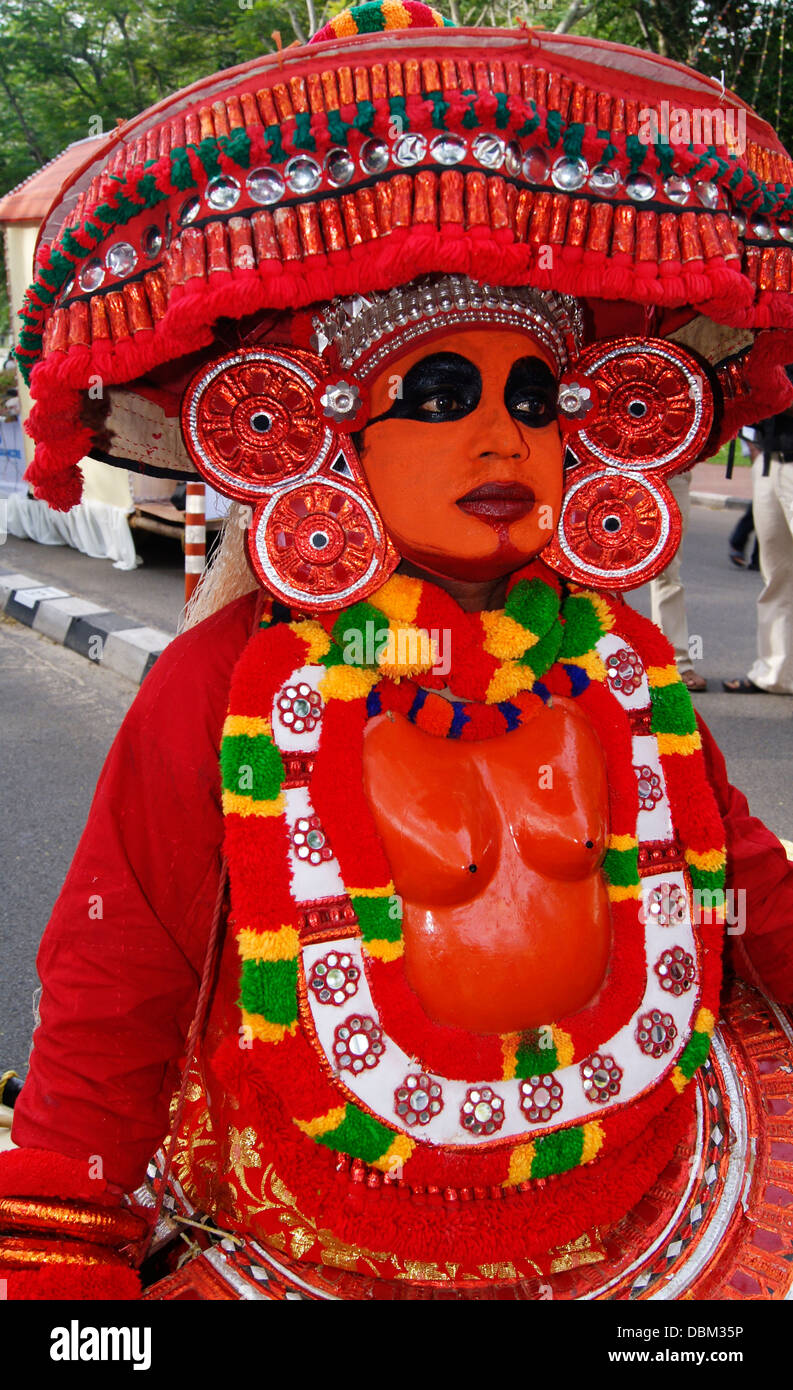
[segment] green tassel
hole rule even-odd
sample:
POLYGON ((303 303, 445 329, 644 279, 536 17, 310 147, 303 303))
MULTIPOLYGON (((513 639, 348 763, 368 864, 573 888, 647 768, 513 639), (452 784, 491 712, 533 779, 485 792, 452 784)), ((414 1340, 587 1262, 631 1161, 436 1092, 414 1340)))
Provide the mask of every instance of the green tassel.
POLYGON ((360 602, 349 607, 340 614, 331 630, 334 643, 345 653, 345 659, 351 664, 364 666, 376 664, 377 655, 388 638, 389 628, 387 618, 375 607, 365 602, 360 602), (361 657, 359 661, 354 654, 356 649, 361 657))
POLYGON ((560 112, 556 111, 549 111, 546 118, 549 146, 554 149, 560 142, 562 130, 562 117, 560 112))
POLYGON ((212 137, 205 137, 196 148, 199 159, 209 179, 216 176, 221 172, 217 141, 212 137))
POLYGON ((559 1067, 559 1061, 556 1046, 544 1047, 540 1045, 541 1034, 539 1030, 533 1029, 522 1034, 516 1053, 516 1078, 525 1079, 534 1076, 552 1073, 559 1067))
POLYGON ((553 588, 540 579, 521 580, 513 587, 505 602, 505 614, 536 635, 547 633, 557 618, 560 604, 559 596, 553 588))
POLYGON ((442 130, 446 129, 446 115, 449 108, 449 104, 443 97, 442 92, 433 92, 428 94, 428 99, 432 102, 433 110, 431 119, 433 128, 442 130))
POLYGON ((251 158, 251 145, 250 138, 244 128, 237 128, 228 136, 219 137, 218 142, 224 154, 229 159, 242 168, 249 168, 251 158))
POLYGON ((118 206, 115 219, 115 225, 123 225, 130 221, 142 211, 141 205, 125 194, 119 192, 118 199, 118 206))
POLYGON ((524 123, 515 133, 517 137, 524 137, 532 135, 538 129, 541 124, 539 116, 535 115, 526 120, 524 123))
POLYGON ((295 120, 295 129, 292 142, 294 148, 300 150, 316 150, 316 140, 311 130, 311 114, 307 112, 297 113, 295 120))
POLYGON ((327 652, 319 658, 319 663, 328 669, 339 665, 350 664, 346 661, 344 651, 337 645, 333 643, 327 652))
POLYGON ((648 146, 641 142, 637 135, 628 135, 625 142, 626 146, 626 152, 628 156, 630 164, 630 174, 635 174, 641 167, 647 155, 648 146))
POLYGON ((275 961, 245 960, 242 967, 240 995, 239 1004, 250 1014, 261 1016, 269 1022, 288 1026, 296 1021, 298 1015, 297 994, 297 960, 281 960, 275 961))
POLYGON ((508 94, 502 92, 496 94, 496 105, 495 120, 496 128, 500 130, 506 129, 510 123, 511 115, 508 102, 508 94))
POLYGON ((603 633, 602 623, 592 602, 584 595, 571 595, 565 602, 563 613, 565 623, 560 655, 562 660, 579 657, 592 650, 603 633))
POLYGON ((137 187, 137 191, 139 195, 143 200, 146 207, 154 207, 167 198, 168 195, 159 188, 153 175, 147 174, 140 179, 137 187))
POLYGON ((351 901, 360 925, 361 936, 364 941, 383 940, 394 942, 399 941, 402 936, 401 916, 391 916, 394 900, 389 897, 374 898, 362 896, 352 896, 351 901))
POLYGON ((353 1103, 348 1103, 344 1118, 338 1128, 316 1136, 316 1142, 333 1150, 345 1153, 369 1163, 373 1163, 387 1151, 394 1138, 394 1134, 372 1116, 361 1111, 353 1103))
POLYGON ((480 127, 480 121, 476 113, 474 99, 468 104, 466 109, 461 118, 461 124, 463 128, 471 130, 480 127))
POLYGON ((696 732, 697 727, 695 714, 689 692, 682 682, 676 682, 671 685, 650 689, 652 711, 651 730, 653 734, 664 734, 687 735, 696 732))
POLYGON ((711 1038, 707 1033, 694 1031, 691 1036, 681 1056, 678 1064, 684 1076, 690 1079, 707 1058, 711 1045, 711 1038))
POLYGON ((354 127, 364 133, 369 133, 371 129, 376 114, 374 105, 369 101, 362 101, 358 103, 357 114, 353 123, 354 127))
POLYGON ((258 801, 273 800, 278 796, 285 776, 284 767, 280 752, 268 735, 226 735, 221 742, 221 765, 223 788, 227 791, 239 795, 249 796, 258 801))
POLYGON ((581 152, 586 128, 584 124, 579 122, 575 122, 570 124, 565 132, 563 139, 563 148, 566 155, 572 159, 577 159, 581 157, 581 152))
POLYGON ((58 248, 53 248, 50 253, 51 265, 55 278, 54 283, 56 288, 60 288, 74 273, 74 266, 71 260, 64 256, 58 248))
POLYGON ((406 107, 406 99, 400 95, 389 98, 389 109, 394 127, 403 133, 409 131, 410 125, 406 107))
POLYGON ((386 24, 382 12, 382 6, 372 0, 368 0, 368 2, 352 6, 349 12, 356 25, 358 33, 377 33, 386 31, 386 24))
MULTIPOLYGON (((104 229, 115 225, 116 216, 115 209, 105 202, 96 207, 93 214, 98 220, 104 229)), ((107 233, 103 230, 103 236, 107 233)))
POLYGON ((542 1137, 536 1141, 535 1154, 531 1168, 531 1178, 536 1179, 567 1171, 580 1164, 583 1151, 584 1135, 583 1127, 578 1126, 542 1137))
POLYGON ((347 146, 347 135, 348 131, 351 127, 341 117, 338 111, 334 110, 327 113, 328 131, 335 145, 343 146, 347 146))
POLYGON ((528 666, 538 678, 545 674, 558 658, 563 636, 563 630, 560 624, 554 626, 540 638, 538 642, 518 659, 518 664, 528 666))
POLYGON ((87 254, 87 248, 83 246, 72 229, 67 228, 63 233, 61 243, 65 252, 78 259, 84 258, 87 254))
POLYGON ((693 888, 701 894, 708 893, 708 899, 702 899, 701 904, 702 908, 710 908, 721 907, 725 905, 725 894, 724 890, 725 876, 724 868, 717 870, 704 870, 693 864, 689 864, 688 867, 693 888))
POLYGON ((656 152, 663 179, 667 180, 674 174, 674 151, 670 145, 660 141, 656 146, 656 152))
POLYGON ((265 135, 265 139, 269 146, 269 154, 271 163, 276 164, 280 164, 285 162, 287 156, 283 148, 281 127, 278 125, 273 125, 266 128, 265 135))
POLYGON ((604 875, 611 885, 624 887, 633 886, 640 882, 638 867, 638 847, 625 850, 611 849, 607 850, 601 867, 604 875))
POLYGON ((170 159, 171 167, 171 181, 174 188, 181 191, 189 189, 195 186, 195 180, 191 167, 187 149, 181 147, 171 151, 170 159))

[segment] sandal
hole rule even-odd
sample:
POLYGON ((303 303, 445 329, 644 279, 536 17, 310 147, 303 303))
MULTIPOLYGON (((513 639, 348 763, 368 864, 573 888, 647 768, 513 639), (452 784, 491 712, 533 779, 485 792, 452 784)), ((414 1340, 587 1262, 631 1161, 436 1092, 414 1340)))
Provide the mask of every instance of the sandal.
POLYGON ((747 678, 737 678, 729 681, 723 680, 722 685, 723 689, 728 693, 766 693, 758 686, 753 682, 747 678))
POLYGON ((680 678, 690 692, 701 692, 707 690, 707 680, 703 677, 692 670, 681 673, 680 678))

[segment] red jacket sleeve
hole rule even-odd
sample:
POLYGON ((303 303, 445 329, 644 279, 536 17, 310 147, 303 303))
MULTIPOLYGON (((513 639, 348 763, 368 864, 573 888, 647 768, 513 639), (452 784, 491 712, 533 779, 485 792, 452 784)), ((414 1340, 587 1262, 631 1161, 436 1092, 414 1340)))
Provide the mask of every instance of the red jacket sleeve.
POLYGON ((29 1071, 16 1106, 12 1136, 15 1143, 78 1157, 101 1157, 103 1178, 129 1191, 141 1182, 147 1162, 167 1131, 169 1100, 177 1081, 176 1066, 193 1014, 219 878, 222 837, 218 751, 233 666, 251 630, 256 595, 247 595, 176 640, 163 653, 144 682, 116 738, 99 779, 88 821, 37 956, 43 992, 29 1071))
POLYGON ((725 825, 727 849, 727 886, 735 894, 728 906, 728 931, 732 945, 733 963, 738 972, 761 986, 778 1001, 785 1004, 793 1004, 793 867, 778 839, 750 811, 746 797, 729 783, 724 757, 704 722, 698 719, 708 773, 725 825))

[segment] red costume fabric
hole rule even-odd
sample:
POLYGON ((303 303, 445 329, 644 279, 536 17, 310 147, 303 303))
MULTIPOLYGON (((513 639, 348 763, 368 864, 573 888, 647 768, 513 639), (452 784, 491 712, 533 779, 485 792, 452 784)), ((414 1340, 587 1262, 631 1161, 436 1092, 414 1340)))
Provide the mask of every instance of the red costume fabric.
MULTIPOLYGON (((168 1104, 178 1080, 177 1064, 194 1008, 218 884, 223 833, 218 754, 232 671, 253 627, 256 595, 251 592, 173 642, 150 673, 125 720, 106 761, 84 833, 37 957, 44 992, 30 1069, 16 1109, 12 1136, 16 1144, 76 1156, 101 1155, 105 1179, 129 1191, 138 1185, 168 1126, 168 1104)), ((745 797, 729 784, 723 757, 705 726, 701 726, 707 768, 727 830, 729 889, 745 892, 746 935, 733 937, 736 966, 782 1002, 793 1002, 793 871, 778 840, 750 813, 745 797)))

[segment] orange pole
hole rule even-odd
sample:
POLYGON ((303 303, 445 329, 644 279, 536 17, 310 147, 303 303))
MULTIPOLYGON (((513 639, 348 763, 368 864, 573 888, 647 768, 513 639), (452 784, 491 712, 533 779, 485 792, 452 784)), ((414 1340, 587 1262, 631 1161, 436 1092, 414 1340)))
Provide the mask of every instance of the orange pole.
POLYGON ((197 585, 205 566, 206 548, 205 504, 205 487, 203 482, 188 482, 186 486, 185 537, 185 602, 189 601, 197 585))

